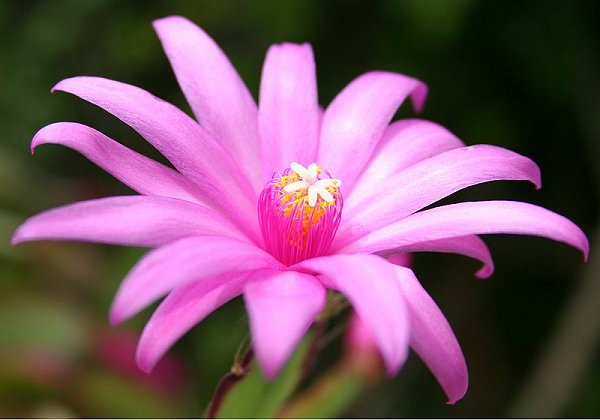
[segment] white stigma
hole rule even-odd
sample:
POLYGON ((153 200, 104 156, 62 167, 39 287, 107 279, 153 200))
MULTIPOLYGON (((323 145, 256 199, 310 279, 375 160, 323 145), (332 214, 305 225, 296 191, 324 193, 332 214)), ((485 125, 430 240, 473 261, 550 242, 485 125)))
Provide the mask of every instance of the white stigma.
POLYGON ((337 179, 325 178, 327 179, 318 179, 319 171, 318 165, 315 163, 311 163, 307 168, 296 162, 292 162, 290 167, 300 178, 300 180, 289 184, 284 187, 284 191, 289 193, 307 189, 308 201, 308 205, 313 208, 316 204, 319 196, 328 203, 334 202, 334 198, 331 193, 326 189, 332 186, 337 187, 341 186, 341 181, 337 179))

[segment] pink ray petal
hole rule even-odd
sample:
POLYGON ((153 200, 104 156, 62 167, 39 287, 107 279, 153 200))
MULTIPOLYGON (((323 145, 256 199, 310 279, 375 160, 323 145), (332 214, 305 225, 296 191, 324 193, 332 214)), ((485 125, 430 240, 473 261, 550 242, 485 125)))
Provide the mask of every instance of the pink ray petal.
POLYGON ((396 281, 396 276, 392 264, 377 256, 357 254, 355 255, 334 255, 306 260, 291 267, 293 269, 305 271, 318 276, 327 288, 339 291, 347 297, 362 320, 372 333, 383 356, 388 373, 392 375, 398 372, 407 356, 410 328, 404 302, 396 281))
POLYGON ((284 267, 270 255, 258 247, 235 239, 217 236, 194 236, 173 242, 151 251, 140 260, 123 281, 115 297, 111 310, 111 323, 116 324, 132 316, 154 301, 173 289, 188 284, 193 281, 228 273, 232 275, 247 271, 265 268, 280 269, 284 267))
POLYGON ((164 197, 135 196, 118 196, 80 202, 45 211, 30 218, 19 227, 12 238, 12 244, 36 240, 74 240, 133 246, 155 247, 175 240, 194 235, 220 235, 250 242, 236 227, 211 210, 196 204, 181 200, 164 197))
POLYGON ((339 252, 370 252, 384 248, 393 249, 429 241, 475 234, 518 234, 540 236, 570 245, 580 250, 586 259, 589 251, 588 240, 579 227, 564 217, 546 209, 527 203, 508 201, 483 201, 479 202, 466 202, 438 207, 419 212, 364 236, 343 247, 339 252))
POLYGON ((353 189, 347 196, 346 201, 351 203, 355 192, 359 197, 368 193, 365 189, 373 190, 373 185, 385 184, 388 178, 400 171, 418 162, 446 151, 465 146, 463 142, 448 130, 440 125, 429 121, 416 119, 404 119, 393 123, 386 129, 370 160, 365 167, 358 179, 353 189))
POLYGON ((228 153, 209 136, 194 120, 172 105, 137 87, 106 79, 95 77, 76 77, 61 81, 52 89, 70 93, 98 106, 115 116, 130 126, 168 158, 179 171, 197 184, 204 200, 220 207, 255 239, 259 241, 258 226, 254 213, 256 196, 244 174, 232 161, 228 153))
POLYGON ((414 106, 418 111, 423 107, 427 92, 426 86, 418 80, 399 74, 384 72, 370 72, 362 75, 352 81, 346 88, 341 91, 327 108, 323 118, 318 156, 318 162, 336 178, 343 180, 345 191, 350 191, 355 180, 368 160, 397 109, 408 96, 412 96, 414 106))
POLYGON ((272 271, 268 273, 258 273, 249 278, 244 288, 244 297, 249 317, 253 347, 258 361, 266 377, 272 379, 277 375, 292 353, 294 349, 326 303, 326 292, 322 284, 311 275, 290 271, 272 271))
POLYGON ((472 185, 499 180, 528 180, 539 188, 541 184, 539 168, 533 161, 514 152, 499 147, 487 145, 477 145, 448 151, 415 164, 392 177, 384 184, 378 184, 361 197, 355 194, 355 200, 344 208, 345 216, 333 247, 337 247, 367 233, 394 222, 455 192, 472 185))
POLYGON ((271 46, 267 54, 263 68, 260 92, 259 111, 259 125, 264 177, 269 180, 275 171, 282 171, 290 166, 290 162, 298 162, 306 166, 315 161, 318 144, 319 112, 315 66, 312 49, 309 44, 285 44, 271 46))
POLYGON ((202 204, 195 190, 198 188, 178 172, 140 154, 131 150, 94 129, 78 123, 58 122, 44 127, 38 131, 32 140, 31 149, 33 153, 37 146, 44 144, 59 144, 75 150, 128 186, 141 194, 177 198, 202 204))
POLYGON ((411 268, 413 259, 411 253, 397 253, 399 254, 384 255, 385 259, 392 263, 392 264, 399 265, 404 267, 411 268))
POLYGON ((215 137, 232 156, 237 165, 251 178, 254 187, 258 189, 262 187, 261 170, 257 157, 260 153, 258 133, 256 104, 244 83, 229 60, 217 44, 199 27, 185 18, 178 16, 171 16, 153 21, 154 28, 161 42, 179 83, 200 125, 215 137))
POLYGON ((136 360, 139 367, 146 372, 150 372, 156 364, 172 346, 175 342, 219 307, 242 293, 243 285, 250 272, 245 272, 238 274, 223 274, 203 279, 175 289, 162 301, 147 323, 140 338, 137 351, 136 360))
MULTIPOLYGON (((463 255, 478 260, 484 264, 475 274, 477 278, 488 278, 494 273, 494 263, 489 249, 483 240, 475 235, 466 235, 468 236, 452 237, 428 241, 417 242, 391 249, 384 250, 387 246, 385 240, 379 243, 382 249, 376 252, 386 256, 389 261, 393 254, 388 256, 389 253, 395 253, 400 252, 404 253, 423 252, 429 252, 452 253, 463 255)), ((398 264, 402 266, 407 264, 398 264)), ((401 256, 406 254, 398 254, 401 256)), ((397 262, 391 261, 397 264, 397 262)))
POLYGON ((434 301, 423 288, 410 269, 402 267, 396 267, 395 269, 398 280, 408 311, 411 326, 410 345, 425 363, 441 385, 448 398, 448 403, 453 404, 465 395, 468 385, 468 373, 465 360, 458 342, 448 322, 434 301))

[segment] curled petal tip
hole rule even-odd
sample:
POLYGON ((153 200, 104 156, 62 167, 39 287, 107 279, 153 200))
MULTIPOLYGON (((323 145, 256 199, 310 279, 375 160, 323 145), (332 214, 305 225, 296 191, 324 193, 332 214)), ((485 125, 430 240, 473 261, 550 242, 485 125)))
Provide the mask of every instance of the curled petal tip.
POLYGON ((152 22, 153 28, 158 29, 164 25, 167 25, 171 23, 177 23, 181 22, 185 23, 189 22, 187 19, 181 16, 175 15, 169 15, 171 16, 167 16, 160 18, 156 19, 152 22))
POLYGON ((135 356, 136 364, 140 370, 147 374, 150 374, 154 368, 156 362, 152 363, 148 357, 147 358, 145 352, 140 350, 140 347, 138 343, 138 348, 135 356))
POLYGON ((111 325, 116 326, 122 323, 126 318, 123 314, 121 310, 115 308, 115 304, 110 310, 109 317, 109 321, 111 325))
POLYGON ((64 81, 68 80, 70 79, 63 79, 55 84, 50 90, 51 93, 55 93, 57 91, 61 91, 61 85, 62 85, 64 81))
POLYGON ((266 379, 270 381, 274 380, 277 376, 281 368, 278 368, 273 365, 261 365, 260 369, 263 375, 266 379))
POLYGON ((425 106, 426 101, 428 94, 428 86, 419 81, 417 85, 411 94, 411 98, 413 106, 414 111, 417 113, 421 113, 425 106))
POLYGON ((475 275, 478 279, 485 279, 489 278, 493 274, 494 270, 493 266, 484 265, 481 269, 476 272, 475 275))
POLYGON ((23 236, 21 233, 21 229, 19 228, 13 235, 10 240, 10 244, 12 245, 16 245, 22 242, 23 242, 23 236))

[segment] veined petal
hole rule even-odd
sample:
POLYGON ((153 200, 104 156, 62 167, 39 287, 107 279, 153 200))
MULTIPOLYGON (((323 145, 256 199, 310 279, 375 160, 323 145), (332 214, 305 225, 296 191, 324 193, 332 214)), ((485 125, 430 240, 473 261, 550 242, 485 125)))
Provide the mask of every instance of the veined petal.
POLYGON ((325 167, 337 178, 343 180, 345 189, 350 192, 355 180, 367 162, 393 116, 402 102, 410 95, 417 111, 423 107, 428 89, 421 81, 399 74, 384 72, 369 72, 358 77, 339 93, 325 111, 322 124, 317 162, 325 167))
POLYGON ((392 177, 384 184, 378 184, 361 196, 354 194, 353 201, 349 204, 345 203, 345 215, 333 246, 337 247, 374 230, 399 220, 422 208, 427 206, 466 187, 495 180, 527 180, 539 188, 541 184, 539 168, 533 161, 514 152, 499 147, 487 145, 478 145, 448 151, 415 164, 392 177))
POLYGON ((127 319, 171 290, 201 279, 228 273, 233 275, 248 271, 266 268, 280 269, 284 267, 270 255, 256 246, 234 239, 217 236, 195 236, 178 240, 151 251, 140 260, 123 281, 117 293, 111 309, 111 322, 115 324, 127 319))
POLYGON ((44 127, 38 131, 32 140, 31 148, 33 153, 37 146, 43 144, 59 144, 75 150, 128 186, 141 194, 177 198, 203 204, 194 191, 198 188, 178 172, 140 154, 124 146, 92 128, 81 124, 68 122, 59 122, 44 127))
POLYGON ((217 139, 231 155, 236 164, 248 174, 256 191, 262 187, 261 170, 257 157, 260 152, 259 145, 256 104, 244 83, 229 60, 217 44, 199 27, 185 18, 178 16, 172 16, 156 20, 153 24, 178 81, 197 119, 203 127, 217 139))
POLYGON ((327 288, 339 291, 347 297, 362 320, 371 331, 382 354, 389 375, 395 374, 402 366, 407 356, 408 344, 410 329, 405 306, 401 293, 396 284, 396 276, 392 264, 379 257, 372 255, 334 255, 305 260, 291 267, 292 269, 304 271, 318 276, 327 288))
POLYGON ((36 240, 74 240, 132 246, 154 247, 192 235, 220 235, 250 242, 247 238, 229 222, 210 209, 190 202, 171 198, 133 195, 111 197, 80 202, 45 211, 30 218, 18 228, 12 239, 13 244, 36 240))
POLYGON ((286 44, 271 46, 267 54, 263 69, 260 91, 259 112, 259 127, 264 177, 269 180, 275 171, 283 171, 292 162, 296 161, 306 166, 315 161, 318 144, 319 112, 315 66, 312 48, 307 44, 286 44))
POLYGON ((510 201, 483 201, 479 202, 467 202, 442 206, 419 212, 364 236, 343 247, 339 252, 355 252, 368 253, 381 248, 383 242, 390 250, 423 242, 475 234, 519 234, 539 236, 568 244, 580 250, 587 260, 589 248, 588 240, 579 227, 566 218, 544 208, 527 203, 510 201))
POLYGON ((395 269, 398 280, 408 311, 411 326, 410 345, 428 367, 443 388, 448 398, 448 403, 453 404, 465 395, 468 385, 468 373, 465 360, 458 342, 448 322, 434 301, 423 288, 410 269, 402 267, 396 267, 395 269))
POLYGON ((374 185, 385 185, 390 177, 402 170, 418 162, 446 151, 465 146, 463 142, 448 130, 440 125, 429 121, 416 119, 404 119, 393 123, 386 129, 370 160, 360 175, 353 189, 348 195, 348 200, 352 201, 351 197, 355 193, 359 196, 367 194, 372 191, 374 185))
POLYGON ((183 174, 195 183, 202 194, 202 199, 223 210, 243 229, 255 239, 260 241, 255 213, 255 193, 244 174, 232 161, 230 157, 194 120, 172 105, 137 87, 106 79, 95 77, 76 77, 61 81, 53 89, 73 94, 104 109, 129 125, 161 152, 183 174))
MULTIPOLYGON (((379 253, 385 255, 388 260, 398 252, 404 253, 421 252, 429 252, 452 253, 463 255, 476 259, 483 263, 483 267, 476 272, 476 277, 481 278, 489 278, 493 273, 494 269, 494 265, 492 257, 488 247, 482 239, 475 235, 466 235, 468 236, 452 237, 428 241, 422 241, 394 248, 388 248, 388 244, 384 241, 377 243, 380 248, 379 253)), ((402 256, 408 254, 398 254, 402 256)), ((405 266, 407 264, 398 264, 405 266)), ((397 262, 391 261, 397 264, 397 262)))
POLYGON ((326 293, 323 285, 311 275, 290 271, 272 271, 268 273, 256 273, 249 278, 244 288, 244 297, 249 317, 253 348, 263 372, 267 378, 273 379, 285 364, 296 346, 326 303, 326 293))
POLYGON ((225 274, 203 279, 175 289, 162 301, 145 326, 139 342, 136 357, 138 366, 145 372, 150 372, 156 364, 172 346, 175 342, 219 307, 242 293, 244 283, 251 271, 238 274, 225 274))

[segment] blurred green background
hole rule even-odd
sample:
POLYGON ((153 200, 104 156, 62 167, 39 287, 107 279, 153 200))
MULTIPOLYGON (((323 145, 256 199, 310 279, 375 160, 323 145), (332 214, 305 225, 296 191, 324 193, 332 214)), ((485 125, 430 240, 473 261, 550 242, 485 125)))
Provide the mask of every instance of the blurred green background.
MULTIPOLYGON (((31 243, 12 248, 8 241, 17 224, 40 210, 83 199, 126 193, 130 191, 77 154, 61 147, 43 146, 31 157, 28 143, 38 128, 55 121, 81 121, 144 153, 158 157, 131 129, 94 107, 66 94, 50 95, 49 90, 58 80, 75 75, 98 75, 138 85, 189 111, 151 26, 152 19, 178 13, 198 23, 220 44, 256 96, 263 57, 270 44, 284 41, 311 42, 316 54, 320 101, 325 106, 343 86, 360 73, 377 68, 402 72, 429 83, 430 97, 422 117, 441 123, 469 144, 488 143, 506 147, 533 158, 542 168, 544 187, 540 192, 523 183, 494 183, 471 188, 446 200, 514 199, 539 204, 571 218, 589 235, 592 247, 591 262, 584 264, 576 250, 538 238, 498 236, 487 238, 498 266, 493 278, 480 282, 472 276, 478 265, 465 258, 446 255, 416 255, 415 272, 445 312, 460 341, 470 369, 470 391, 456 406, 446 405, 442 390, 414 354, 397 377, 369 387, 342 415, 353 417, 411 417, 600 416, 599 312, 598 225, 600 161, 600 3, 593 0, 531 0, 520 2, 498 2, 479 0, 341 1, 135 1, 93 0, 19 1, 1 0, 0 11, 0 416, 152 417, 200 417, 220 377, 229 370, 239 345, 247 336, 243 305, 238 301, 225 306, 180 341, 154 375, 147 377, 131 366, 136 339, 150 311, 116 329, 108 326, 107 310, 120 281, 144 250, 73 243, 31 243)), ((403 107, 398 116, 412 115, 409 107, 403 107)))

